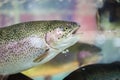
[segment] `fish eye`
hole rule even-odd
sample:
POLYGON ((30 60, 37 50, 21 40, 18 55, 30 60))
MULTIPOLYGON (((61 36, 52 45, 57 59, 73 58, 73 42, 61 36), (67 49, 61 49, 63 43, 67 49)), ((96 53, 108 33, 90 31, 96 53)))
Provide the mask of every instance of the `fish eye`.
POLYGON ((66 29, 68 29, 67 26, 66 29))

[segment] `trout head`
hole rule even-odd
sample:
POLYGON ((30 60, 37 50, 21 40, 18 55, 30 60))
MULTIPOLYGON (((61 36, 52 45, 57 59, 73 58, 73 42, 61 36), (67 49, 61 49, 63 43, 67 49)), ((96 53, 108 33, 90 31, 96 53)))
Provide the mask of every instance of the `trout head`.
POLYGON ((66 46, 66 48, 72 45, 69 44, 73 44, 71 43, 75 41, 75 43, 77 39, 74 38, 78 38, 77 34, 75 34, 77 30, 78 30, 80 26, 76 23, 75 22, 61 21, 53 21, 55 22, 51 22, 51 27, 54 28, 54 29, 50 31, 46 34, 45 39, 46 42, 49 47, 49 48, 58 49, 62 48, 66 46))
POLYGON ((77 30, 79 29, 80 25, 78 25, 78 24, 74 22, 62 21, 51 21, 49 24, 51 25, 47 27, 52 27, 48 29, 52 29, 48 31, 45 36, 45 41, 48 48, 46 52, 42 54, 45 56, 42 56, 42 59, 41 56, 36 59, 35 58, 35 62, 45 63, 46 62, 50 60, 56 56, 58 54, 63 51, 67 48, 75 44, 79 39, 79 35, 77 34, 76 33, 77 30))

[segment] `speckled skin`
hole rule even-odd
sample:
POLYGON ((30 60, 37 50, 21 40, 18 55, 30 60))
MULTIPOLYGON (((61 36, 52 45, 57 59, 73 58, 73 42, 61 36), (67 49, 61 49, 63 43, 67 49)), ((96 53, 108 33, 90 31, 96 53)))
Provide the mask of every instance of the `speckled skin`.
POLYGON ((74 29, 79 27, 76 23, 72 22, 62 21, 36 21, 32 22, 28 22, 17 24, 11 26, 3 27, 5 28, 0 28, 0 74, 3 75, 7 75, 12 74, 23 71, 24 70, 28 69, 39 64, 42 64, 48 61, 54 57, 60 52, 66 48, 72 45, 77 42, 77 38, 73 37, 68 37, 67 35, 74 30, 74 29), (47 46, 47 45, 45 42, 45 36, 47 33, 52 31, 59 27, 63 29, 64 33, 62 37, 59 38, 58 43, 56 40, 56 44, 54 47, 58 48, 58 50, 53 49, 47 46), (49 48, 50 48, 48 52, 49 54, 43 61, 36 63, 34 61, 37 57, 45 53, 45 51, 49 48), (60 46, 58 46, 62 44, 66 43, 66 45, 60 46), (69 43, 73 42, 72 43, 72 44, 69 43), (68 40, 67 42, 65 41, 68 40))

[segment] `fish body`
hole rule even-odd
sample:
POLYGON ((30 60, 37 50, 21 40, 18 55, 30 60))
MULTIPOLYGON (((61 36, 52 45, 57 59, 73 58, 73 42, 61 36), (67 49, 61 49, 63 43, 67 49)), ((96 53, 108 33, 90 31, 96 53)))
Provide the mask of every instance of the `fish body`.
POLYGON ((62 80, 119 80, 120 78, 120 62, 113 62, 115 63, 105 64, 100 64, 86 65, 88 66, 81 67, 78 69, 74 71, 65 78, 62 80))
POLYGON ((42 64, 50 60, 56 56, 59 53, 70 46, 71 46, 76 43, 79 39, 77 35, 74 35, 74 33, 79 27, 79 25, 78 24, 74 22, 62 21, 32 21, 30 22, 26 22, 13 25, 2 28, 0 28, 0 73, 1 75, 5 75, 14 74, 30 68, 37 65, 42 64))

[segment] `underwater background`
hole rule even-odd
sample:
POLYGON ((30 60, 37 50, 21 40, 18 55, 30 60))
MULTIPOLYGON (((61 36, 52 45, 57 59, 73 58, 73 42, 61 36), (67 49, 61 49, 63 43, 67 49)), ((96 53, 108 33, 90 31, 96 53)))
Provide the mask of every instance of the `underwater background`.
POLYGON ((33 78, 36 80, 61 80, 66 76, 72 71, 76 69, 83 63, 83 65, 87 64, 100 63, 109 63, 120 60, 120 39, 118 33, 120 24, 119 23, 117 28, 113 29, 113 27, 117 25, 112 25, 112 28, 110 26, 111 24, 107 15, 105 17, 103 20, 104 23, 100 22, 100 24, 105 27, 101 27, 105 30, 103 32, 99 32, 97 15, 98 11, 98 8, 102 8, 103 4, 102 0, 0 0, 0 27, 8 26, 9 25, 27 21, 46 20, 61 20, 74 21, 80 24, 81 26, 78 32, 79 33, 81 34, 80 38, 80 42, 82 46, 78 46, 80 47, 79 50, 81 50, 77 53, 73 51, 65 54, 60 54, 54 58, 54 59, 49 62, 45 64, 31 69, 24 72, 23 73, 28 76, 33 78), (112 32, 113 30, 114 29, 114 33, 112 32))

